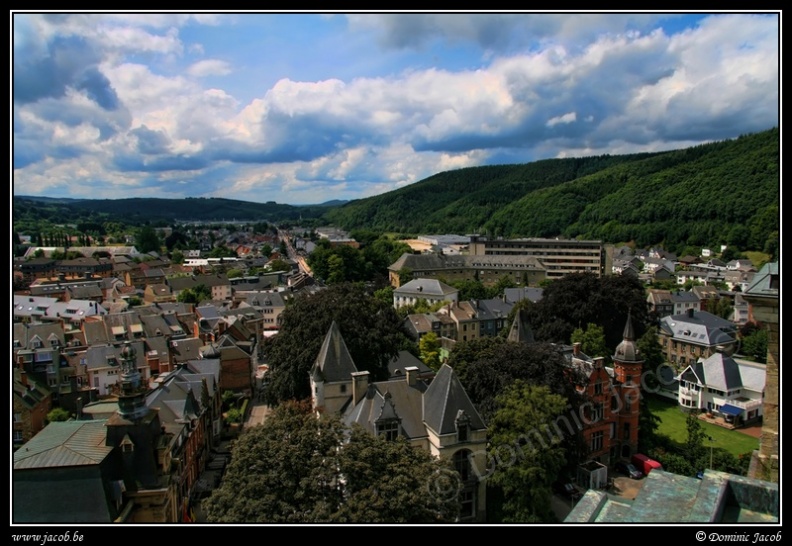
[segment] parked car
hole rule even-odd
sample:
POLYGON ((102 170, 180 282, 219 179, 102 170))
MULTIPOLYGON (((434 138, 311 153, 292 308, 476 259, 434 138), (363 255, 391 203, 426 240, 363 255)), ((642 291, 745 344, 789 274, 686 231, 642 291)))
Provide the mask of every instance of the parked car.
POLYGON ((577 488, 571 483, 567 482, 555 482, 553 485, 553 490, 560 495, 573 501, 578 501, 581 497, 581 495, 577 488))
POLYGON ((636 468, 633 464, 623 461, 618 461, 615 466, 616 471, 624 474, 633 479, 639 479, 643 477, 643 473, 636 468))

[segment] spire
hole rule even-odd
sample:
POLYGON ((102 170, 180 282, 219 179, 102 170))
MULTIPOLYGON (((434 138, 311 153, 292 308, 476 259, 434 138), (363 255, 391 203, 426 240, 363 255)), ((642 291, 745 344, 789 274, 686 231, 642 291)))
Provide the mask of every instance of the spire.
POLYGON ((623 335, 623 340, 617 347, 613 359, 614 361, 627 362, 642 362, 640 351, 635 342, 635 338, 631 318, 631 314, 628 310, 628 316, 623 335))
POLYGON ((523 322, 522 317, 522 311, 518 311, 513 322, 506 341, 518 343, 525 343, 529 344, 535 342, 533 333, 529 325, 523 322))
POLYGON ((631 315, 631 310, 628 310, 628 316, 627 320, 623 334, 623 340, 635 341, 635 338, 632 324, 631 315))
POLYGON ((311 370, 311 374, 320 373, 323 380, 329 382, 334 382, 351 380, 351 374, 358 371, 355 365, 351 355, 344 341, 337 323, 333 321, 326 335, 319 353, 311 370))

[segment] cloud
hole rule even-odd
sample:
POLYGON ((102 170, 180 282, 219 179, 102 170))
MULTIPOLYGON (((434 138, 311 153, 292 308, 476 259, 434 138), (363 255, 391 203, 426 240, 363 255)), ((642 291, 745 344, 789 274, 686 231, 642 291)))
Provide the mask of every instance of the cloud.
POLYGON ((531 161, 548 157, 670 149, 778 126, 779 116, 778 17, 737 14, 700 17, 688 28, 668 15, 596 14, 367 14, 331 18, 312 18, 301 36, 321 36, 323 44, 346 43, 340 66, 283 50, 277 62, 267 60, 262 65, 258 39, 287 44, 289 37, 262 34, 254 20, 243 16, 199 18, 188 14, 79 15, 14 17, 14 183, 44 193, 55 183, 69 195, 94 195, 99 181, 104 181, 103 193, 212 195, 306 203, 368 195, 406 185, 442 170, 482 164, 531 161), (225 50, 228 36, 251 47, 225 50), (202 24, 214 24, 211 34, 201 34, 202 24), (203 78, 220 76, 208 88, 203 78), (244 87, 252 81, 261 88, 244 87))
POLYGON ((547 127, 552 127, 560 123, 567 124, 571 123, 576 121, 577 117, 575 112, 570 112, 560 116, 556 116, 548 120, 546 124, 547 127))
POLYGON ((218 76, 226 75, 232 73, 231 66, 226 62, 221 60, 207 59, 196 62, 187 69, 188 74, 195 77, 218 76))

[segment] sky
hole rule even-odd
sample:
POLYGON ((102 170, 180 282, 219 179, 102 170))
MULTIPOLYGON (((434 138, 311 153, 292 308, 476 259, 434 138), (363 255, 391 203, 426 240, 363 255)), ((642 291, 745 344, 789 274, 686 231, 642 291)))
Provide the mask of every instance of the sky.
POLYGON ((12 126, 13 194, 96 199, 214 197, 298 205, 356 199, 393 191, 442 171, 482 165, 531 162, 543 159, 679 149, 779 127, 780 12, 750 13, 456 13, 48 12, 11 12, 13 121, 12 126))

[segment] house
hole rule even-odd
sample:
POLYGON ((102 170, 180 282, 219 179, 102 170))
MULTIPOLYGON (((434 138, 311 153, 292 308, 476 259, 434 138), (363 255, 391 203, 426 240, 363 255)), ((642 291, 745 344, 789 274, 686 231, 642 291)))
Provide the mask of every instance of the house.
POLYGON ((691 287, 691 292, 699 299, 699 310, 714 313, 717 300, 721 297, 718 290, 715 286, 698 285, 691 287))
POLYGON ((443 301, 458 302, 458 290, 447 285, 435 279, 415 279, 393 290, 393 304, 395 308, 417 304, 419 300, 424 300, 430 305, 443 301))
POLYGON ((446 314, 438 313, 427 313, 423 314, 409 314, 405 319, 403 323, 405 328, 414 340, 419 341, 422 336, 427 333, 432 332, 436 334, 438 338, 447 338, 452 340, 456 340, 457 332, 457 326, 453 319, 446 314))
POLYGON ((571 351, 564 350, 570 372, 570 379, 576 382, 576 389, 586 398, 585 415, 580 415, 583 425, 582 432, 585 444, 589 447, 589 458, 584 466, 594 462, 610 467, 621 459, 629 459, 638 449, 640 385, 643 359, 637 346, 631 320, 628 316, 623 335, 623 339, 612 356, 613 366, 609 368, 605 366, 603 357, 590 358, 581 351, 580 343, 575 343, 571 351))
POLYGON ((707 358, 690 364, 678 375, 679 387, 679 405, 688 409, 704 410, 722 417, 727 424, 739 425, 754 421, 762 416, 762 410, 766 377, 766 366, 738 359, 717 352, 707 358))
POLYGON ((52 395, 51 391, 32 378, 29 378, 26 372, 19 368, 14 368, 13 385, 13 397, 12 406, 13 418, 12 441, 15 448, 27 441, 45 427, 47 414, 52 408, 52 395))
POLYGON ((313 406, 316 410, 339 414, 346 425, 358 424, 372 434, 394 440, 402 436, 413 446, 427 451, 437 457, 451 460, 461 479, 459 494, 462 506, 461 517, 463 521, 486 521, 486 482, 478 478, 486 471, 486 426, 452 369, 444 364, 429 384, 420 378, 419 367, 408 367, 403 370, 403 376, 389 381, 370 382, 368 371, 358 371, 344 342, 337 324, 333 322, 324 340, 320 351, 309 373, 313 406))
POLYGON ((729 261, 726 265, 726 269, 730 271, 747 270, 753 269, 755 271, 753 267, 753 263, 749 260, 745 259, 736 259, 729 261))
POLYGON ((449 304, 437 311, 438 315, 445 315, 451 318, 455 324, 457 332, 454 339, 461 341, 466 341, 480 338, 478 310, 473 302, 458 302, 449 304))
POLYGON ((690 363, 702 358, 706 359, 720 350, 729 353, 736 348, 736 327, 733 323, 708 312, 695 310, 691 308, 685 313, 663 317, 660 321, 660 327, 658 331, 658 340, 661 345, 665 359, 678 369, 682 369, 690 363))
POLYGON ((68 421, 51 423, 14 454, 12 477, 12 518, 15 523, 98 523, 129 522, 169 523, 177 521, 179 502, 178 491, 171 473, 181 448, 172 435, 164 431, 158 413, 145 405, 146 388, 138 372, 135 350, 127 345, 120 353, 120 387, 117 412, 105 420, 68 421))

